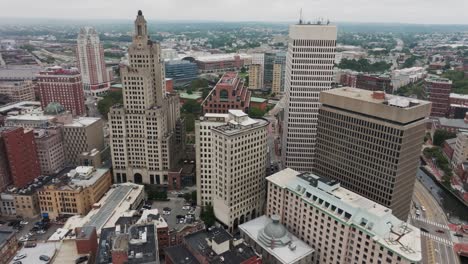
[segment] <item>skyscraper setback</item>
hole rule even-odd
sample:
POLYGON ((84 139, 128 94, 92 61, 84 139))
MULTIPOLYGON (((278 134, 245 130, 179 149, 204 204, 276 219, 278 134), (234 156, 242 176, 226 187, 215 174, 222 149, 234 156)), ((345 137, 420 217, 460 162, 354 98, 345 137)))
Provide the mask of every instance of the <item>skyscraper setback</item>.
POLYGON ((430 108, 430 102, 389 95, 385 95, 383 91, 371 91, 346 87, 322 92, 320 98, 321 104, 317 128, 317 141, 314 171, 317 175, 337 180, 346 188, 382 205, 391 208, 394 215, 406 222, 410 207, 414 185, 425 128, 425 118, 429 116, 430 108))
POLYGON ((283 165, 302 172, 308 171, 312 171, 314 161, 316 134, 320 92, 331 89, 336 48, 337 28, 333 25, 323 25, 322 23, 308 24, 299 23, 295 25, 291 25, 289 29, 289 39, 286 63, 285 92, 286 100, 284 128, 282 138, 282 148, 281 150, 283 165))
POLYGON ((90 27, 85 27, 80 29, 77 41, 77 61, 82 77, 85 93, 95 96, 100 95, 105 92, 110 88, 109 74, 105 65, 103 45, 100 43, 99 36, 95 29, 90 27))
POLYGON ((114 182, 122 182, 131 181, 135 183, 162 184, 168 184, 168 173, 175 160, 175 154, 182 152, 184 148, 172 149, 178 144, 183 144, 183 140, 178 140, 176 126, 182 122, 178 122, 180 111, 178 97, 171 94, 166 94, 164 62, 161 58, 160 43, 152 42, 149 38, 146 20, 140 10, 135 22, 133 41, 128 50, 129 58, 129 65, 121 68, 121 72, 123 88, 123 105, 116 105, 109 111, 110 136, 112 160, 114 168, 114 182))

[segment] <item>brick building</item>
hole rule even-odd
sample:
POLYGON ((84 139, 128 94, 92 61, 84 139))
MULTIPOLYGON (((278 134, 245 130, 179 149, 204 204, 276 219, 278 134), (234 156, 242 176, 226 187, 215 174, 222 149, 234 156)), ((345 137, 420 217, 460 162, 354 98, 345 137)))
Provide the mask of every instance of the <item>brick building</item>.
POLYGON ((81 75, 77 69, 66 69, 56 66, 40 72, 37 76, 37 82, 41 99, 41 104, 44 109, 50 102, 58 102, 74 115, 82 116, 86 114, 84 99, 83 83, 82 82, 81 75))
POLYGON ((1 127, 1 136, 5 146, 11 178, 14 186, 18 188, 23 188, 30 182, 32 182, 36 177, 40 176, 40 166, 36 150, 36 144, 34 140, 34 134, 33 130, 25 130, 19 127, 1 127))
POLYGON ((448 79, 439 77, 434 75, 430 75, 429 77, 425 79, 425 91, 428 96, 428 100, 432 102, 431 117, 444 117, 448 116, 449 112, 449 100, 450 94, 452 87, 452 82, 448 79))
POLYGON ((386 75, 377 75, 359 74, 358 76, 357 74, 356 84, 356 88, 358 88, 373 91, 384 91, 390 94, 394 91, 393 90, 390 77, 386 75))
POLYGON ((224 54, 215 54, 217 55, 212 55, 204 57, 198 57, 195 62, 197 64, 199 72, 204 73, 224 72, 229 71, 240 70, 244 65, 244 60, 240 55, 224 54))
POLYGON ((248 113, 250 102, 251 96, 251 92, 244 85, 243 81, 236 72, 226 72, 202 103, 203 113, 227 113, 231 109, 236 109, 244 111, 246 113, 248 113))

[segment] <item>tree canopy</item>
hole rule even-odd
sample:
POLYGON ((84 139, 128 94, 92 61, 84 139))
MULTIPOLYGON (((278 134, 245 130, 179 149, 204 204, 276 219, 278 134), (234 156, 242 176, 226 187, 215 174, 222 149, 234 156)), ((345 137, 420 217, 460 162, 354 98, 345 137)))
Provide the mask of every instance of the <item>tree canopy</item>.
POLYGON ((454 138, 456 137, 456 133, 447 131, 448 130, 442 129, 438 129, 434 132, 433 139, 433 144, 437 146, 442 146, 445 140, 449 139, 454 138))
POLYGON ((123 96, 122 91, 109 91, 107 94, 102 100, 98 101, 98 105, 97 106, 98 110, 102 116, 106 119, 110 108, 114 105, 117 104, 122 104, 123 102, 123 96))
POLYGON ((392 64, 384 62, 379 62, 371 63, 366 59, 352 60, 354 59, 342 59, 339 65, 338 64, 338 68, 343 69, 349 69, 354 71, 363 72, 373 73, 376 72, 384 72, 388 70, 389 70, 392 65, 392 64))

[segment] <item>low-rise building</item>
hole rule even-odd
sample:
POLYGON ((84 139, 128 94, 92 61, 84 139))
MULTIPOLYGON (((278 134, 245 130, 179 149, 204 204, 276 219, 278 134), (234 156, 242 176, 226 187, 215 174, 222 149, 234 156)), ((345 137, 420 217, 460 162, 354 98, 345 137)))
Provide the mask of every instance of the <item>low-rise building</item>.
POLYGON ((255 97, 251 97, 250 104, 250 108, 256 108, 261 110, 264 111, 266 110, 268 102, 268 100, 264 98, 255 97))
POLYGON ((245 62, 245 55, 233 54, 211 54, 213 55, 203 56, 197 57, 195 61, 198 67, 199 73, 220 73, 228 71, 233 71, 240 70, 244 66, 245 62))
POLYGON ((0 260, 0 264, 4 264, 9 263, 10 260, 15 256, 16 252, 18 249, 18 242, 16 238, 16 234, 15 231, 10 228, 5 227, 1 226, 3 227, 0 227, 0 253, 2 257, 0 260))
POLYGON ((289 232, 287 230, 280 222, 280 217, 276 215, 272 215, 271 218, 265 216, 261 216, 239 226, 241 236, 246 242, 254 247, 255 251, 262 255, 262 263, 281 264, 307 264, 314 263, 315 252, 311 247, 289 232))
POLYGON ((91 210, 93 205, 107 192, 111 185, 112 177, 109 169, 105 168, 98 168, 81 166, 67 173, 59 176, 41 188, 38 192, 40 208, 43 215, 46 214, 52 219, 56 219, 59 217, 69 215, 85 215, 91 210))
POLYGON ((176 82, 189 82, 196 79, 198 76, 198 67, 196 63, 185 60, 169 60, 165 62, 165 76, 172 79, 176 82))
POLYGON ((226 72, 222 77, 204 100, 202 103, 202 107, 203 113, 227 113, 231 109, 236 109, 241 110, 248 113, 250 102, 251 96, 251 92, 244 85, 244 81, 239 77, 237 72, 226 72))
POLYGON ((215 264, 261 264, 263 259, 242 239, 233 238, 227 231, 221 228, 210 228, 207 230, 202 230, 188 235, 183 238, 183 244, 178 246, 165 249, 166 263, 173 264, 188 263, 179 261, 195 261, 192 263, 215 264))
POLYGON ((340 186, 338 181, 322 177, 309 173, 301 173, 288 168, 268 177, 268 188, 266 215, 270 217, 274 215, 280 216, 280 222, 291 232, 316 250, 317 254, 316 263, 418 263, 422 260, 421 249, 421 232, 418 228, 400 220, 392 214, 392 210, 340 186))
POLYGON ((34 101, 35 99, 34 85, 33 85, 32 81, 28 80, 24 81, 10 81, 8 82, 4 81, 0 82, 0 94, 3 94, 8 96, 13 102, 28 101, 34 101))

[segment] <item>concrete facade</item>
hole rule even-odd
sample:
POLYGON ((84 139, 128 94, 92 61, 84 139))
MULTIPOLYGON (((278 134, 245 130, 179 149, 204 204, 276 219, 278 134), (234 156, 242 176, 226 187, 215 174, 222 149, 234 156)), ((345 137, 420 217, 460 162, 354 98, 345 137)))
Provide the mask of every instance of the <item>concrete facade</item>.
POLYGON ((346 188, 376 202, 392 209, 395 216, 405 221, 409 213, 414 184, 419 161, 419 155, 425 132, 425 121, 429 114, 431 104, 426 101, 420 101, 409 98, 387 95, 382 92, 374 92, 355 88, 345 87, 322 92, 320 98, 321 106, 319 112, 317 132, 316 160, 314 168, 314 172, 318 175, 338 180, 346 188))
POLYGON ((56 126, 45 129, 38 129, 34 130, 35 139, 37 150, 37 155, 40 163, 41 171, 41 175, 51 175, 58 172, 65 167, 65 155, 63 135, 63 130, 61 126, 56 126))
POLYGON ((114 175, 114 181, 118 183, 129 181, 136 183, 156 184, 167 187, 168 179, 168 174, 178 161, 178 155, 182 153, 185 141, 182 129, 177 129, 184 125, 180 121, 180 109, 178 96, 166 93, 166 87, 164 63, 161 57, 160 45, 156 42, 152 42, 149 38, 146 21, 143 15, 139 14, 136 19, 133 40, 129 48, 129 66, 121 67, 121 73, 123 85, 123 105, 114 106, 109 113, 110 137, 110 143, 114 175))
POLYGON ((31 81, 27 80, 25 81, 14 81, 8 82, 4 81, 0 82, 0 94, 3 94, 8 95, 11 100, 15 102, 24 101, 34 101, 35 99, 34 85, 31 81))
POLYGON ((286 103, 284 114, 284 120, 281 152, 283 165, 301 171, 312 171, 314 161, 319 103, 320 92, 331 89, 334 76, 333 70, 336 50, 337 27, 332 25, 312 24, 290 24, 288 48, 286 63, 285 93, 286 103))

